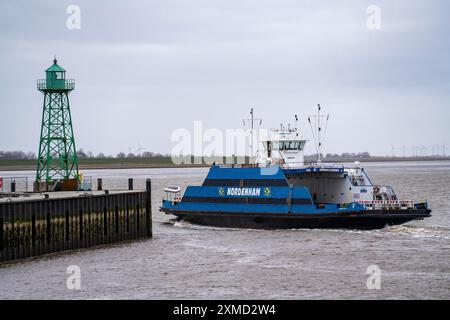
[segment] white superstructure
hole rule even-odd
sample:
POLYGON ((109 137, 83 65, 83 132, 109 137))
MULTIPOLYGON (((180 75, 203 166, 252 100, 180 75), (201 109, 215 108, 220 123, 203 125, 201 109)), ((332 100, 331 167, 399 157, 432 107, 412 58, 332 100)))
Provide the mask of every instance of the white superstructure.
MULTIPOLYGON (((258 153, 256 164, 261 167, 280 166, 287 178, 289 184, 305 186, 309 189, 315 203, 347 203, 358 202, 369 208, 374 208, 378 205, 387 206, 409 207, 413 200, 399 201, 392 187, 374 185, 358 162, 346 167, 342 164, 323 163, 320 155, 321 137, 314 140, 318 145, 319 154, 316 162, 304 162, 304 148, 307 141, 301 136, 297 126, 281 125, 279 129, 272 129, 270 137, 262 142, 264 150, 258 153)), ((316 129, 321 130, 320 125, 316 129)))

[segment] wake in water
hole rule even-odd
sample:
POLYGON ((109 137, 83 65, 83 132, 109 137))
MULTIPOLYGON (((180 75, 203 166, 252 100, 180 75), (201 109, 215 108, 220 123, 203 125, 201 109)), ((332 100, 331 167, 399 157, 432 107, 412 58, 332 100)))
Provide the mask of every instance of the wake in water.
POLYGON ((427 238, 450 239, 450 229, 445 227, 437 226, 432 226, 434 227, 429 226, 421 227, 423 226, 403 225, 396 226, 392 226, 385 229, 385 231, 390 232, 396 234, 404 235, 408 235, 417 238, 427 238))
POLYGON ((407 236, 411 236, 415 238, 433 238, 450 240, 450 229, 442 226, 424 226, 402 225, 386 227, 385 229, 369 230, 339 229, 285 229, 273 230, 253 229, 231 228, 225 228, 199 225, 184 221, 171 220, 170 224, 178 228, 184 228, 196 230, 211 230, 257 232, 267 232, 267 231, 284 233, 291 232, 303 232, 326 233, 332 232, 349 234, 353 234, 386 236, 386 233, 390 234, 407 236))
POLYGON ((175 220, 171 220, 174 227, 191 229, 196 230, 211 230, 232 231, 241 231, 239 232, 246 231, 259 232, 263 231, 267 231, 268 230, 258 229, 248 229, 238 228, 218 227, 210 226, 194 224, 187 221, 173 219, 175 220))

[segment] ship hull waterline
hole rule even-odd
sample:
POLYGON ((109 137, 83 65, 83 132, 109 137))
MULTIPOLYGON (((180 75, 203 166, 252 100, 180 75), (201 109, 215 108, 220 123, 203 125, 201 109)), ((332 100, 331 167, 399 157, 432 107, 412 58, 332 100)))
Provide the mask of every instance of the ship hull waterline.
POLYGON ((414 220, 421 220, 431 216, 429 209, 420 209, 396 210, 372 210, 341 213, 315 214, 282 214, 260 213, 217 212, 183 211, 164 208, 160 208, 160 211, 174 215, 183 220, 196 224, 216 227, 233 228, 262 229, 318 229, 322 228, 337 229, 358 229, 362 230, 381 229, 387 226, 398 225, 414 220))

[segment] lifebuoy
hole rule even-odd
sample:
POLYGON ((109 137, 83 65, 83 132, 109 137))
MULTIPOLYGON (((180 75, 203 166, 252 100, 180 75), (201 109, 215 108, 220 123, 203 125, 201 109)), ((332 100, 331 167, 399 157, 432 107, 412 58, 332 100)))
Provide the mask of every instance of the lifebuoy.
POLYGON ((375 193, 379 193, 380 189, 380 187, 378 186, 374 186, 373 189, 374 194, 375 193))

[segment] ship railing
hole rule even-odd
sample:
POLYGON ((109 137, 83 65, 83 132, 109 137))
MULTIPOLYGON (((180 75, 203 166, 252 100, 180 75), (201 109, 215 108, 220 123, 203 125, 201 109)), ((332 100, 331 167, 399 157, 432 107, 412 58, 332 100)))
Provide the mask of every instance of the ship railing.
POLYGON ((181 202, 182 198, 181 193, 179 192, 174 193, 165 191, 165 196, 162 198, 165 200, 173 203, 174 204, 180 202, 181 202))
POLYGON ((344 164, 339 163, 323 162, 319 163, 315 161, 304 161, 306 162, 302 163, 305 167, 313 167, 332 168, 344 168, 344 164))
POLYGON ((395 209, 402 210, 411 209, 415 207, 415 201, 413 200, 361 200, 359 201, 355 201, 358 203, 364 205, 365 209, 367 210, 388 209, 395 209))
POLYGON ((320 163, 308 161, 302 162, 294 162, 289 161, 287 162, 281 162, 280 165, 282 167, 304 167, 319 168, 317 167, 324 168, 344 168, 344 164, 334 163, 320 163))
POLYGON ((240 163, 236 164, 215 164, 213 165, 222 168, 261 168, 265 167, 261 164, 259 163, 240 163))

